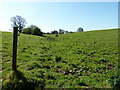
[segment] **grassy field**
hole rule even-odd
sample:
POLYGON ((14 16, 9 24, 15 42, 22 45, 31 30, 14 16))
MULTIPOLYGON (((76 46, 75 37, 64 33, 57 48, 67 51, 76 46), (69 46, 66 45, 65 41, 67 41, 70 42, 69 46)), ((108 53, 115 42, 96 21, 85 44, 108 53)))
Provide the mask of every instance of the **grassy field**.
MULTIPOLYGON (((109 82, 111 75, 112 75, 116 72, 118 61, 118 30, 116 29, 109 29, 111 30, 106 30, 92 31, 75 33, 63 34, 59 34, 57 38, 55 35, 49 35, 45 34, 46 36, 47 37, 43 37, 31 35, 21 34, 18 38, 18 44, 17 63, 17 69, 23 73, 24 73, 24 77, 32 79, 39 81, 39 83, 38 83, 40 87, 49 88, 110 88, 111 86, 109 82)), ((12 72, 11 68, 12 62, 11 64, 12 58, 12 33, 8 32, 2 32, 2 68, 3 70, 2 75, 3 81, 3 85, 10 81, 8 79, 12 72)))

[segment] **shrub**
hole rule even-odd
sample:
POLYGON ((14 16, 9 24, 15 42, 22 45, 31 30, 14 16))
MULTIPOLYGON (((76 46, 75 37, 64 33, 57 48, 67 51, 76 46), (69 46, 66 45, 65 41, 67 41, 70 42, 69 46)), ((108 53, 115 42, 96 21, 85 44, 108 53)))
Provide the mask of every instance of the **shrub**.
POLYGON ((29 34, 30 34, 32 33, 32 29, 30 28, 27 28, 23 29, 22 33, 29 34))
POLYGON ((61 57, 56 56, 55 61, 57 62, 61 61, 61 57))
POLYGON ((58 34, 58 31, 56 30, 52 31, 51 30, 51 34, 58 34))
POLYGON ((43 35, 43 34, 39 28, 34 28, 32 31, 32 35, 44 36, 43 35))
POLYGON ((55 37, 58 37, 58 34, 56 34, 55 37))

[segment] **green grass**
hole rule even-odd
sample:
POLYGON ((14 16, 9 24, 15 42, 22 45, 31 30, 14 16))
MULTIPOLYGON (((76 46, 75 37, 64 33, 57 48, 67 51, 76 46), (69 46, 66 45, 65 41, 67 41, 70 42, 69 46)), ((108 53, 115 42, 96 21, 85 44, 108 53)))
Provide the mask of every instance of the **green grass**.
MULTIPOLYGON (((24 77, 31 79, 34 79, 39 81, 44 82, 44 88, 110 88, 109 80, 113 73, 115 73, 117 68, 118 56, 118 30, 116 29, 110 30, 92 31, 86 32, 74 33, 64 34, 59 34, 58 38, 54 36, 56 35, 46 35, 46 37, 43 37, 31 35, 21 34, 18 38, 18 44, 17 63, 17 69, 23 73, 24 73, 24 77)), ((11 71, 12 51, 12 33, 8 32, 2 32, 2 67, 3 71, 2 75, 3 81, 3 86, 9 81, 8 79, 12 70, 11 71)))

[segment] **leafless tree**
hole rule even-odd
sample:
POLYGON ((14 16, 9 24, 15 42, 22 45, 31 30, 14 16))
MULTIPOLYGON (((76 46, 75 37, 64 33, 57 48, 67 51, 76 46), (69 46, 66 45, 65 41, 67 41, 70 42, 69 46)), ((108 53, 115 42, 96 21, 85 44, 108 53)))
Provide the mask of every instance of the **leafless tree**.
POLYGON ((16 16, 11 18, 12 26, 13 27, 18 27, 18 31, 21 33, 26 24, 27 23, 25 19, 20 16, 16 15, 16 16))

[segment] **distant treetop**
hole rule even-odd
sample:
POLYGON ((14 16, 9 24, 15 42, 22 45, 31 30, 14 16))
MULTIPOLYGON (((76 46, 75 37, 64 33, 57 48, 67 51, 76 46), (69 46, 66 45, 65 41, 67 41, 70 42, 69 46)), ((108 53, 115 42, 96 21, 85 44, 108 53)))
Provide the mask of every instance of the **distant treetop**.
POLYGON ((83 32, 83 28, 79 27, 76 32, 83 32))
POLYGON ((39 27, 35 25, 31 25, 27 27, 33 29, 35 28, 37 28, 39 27))

